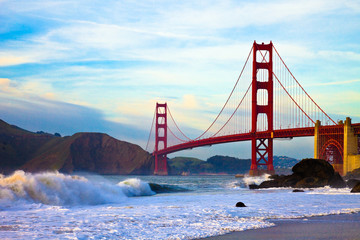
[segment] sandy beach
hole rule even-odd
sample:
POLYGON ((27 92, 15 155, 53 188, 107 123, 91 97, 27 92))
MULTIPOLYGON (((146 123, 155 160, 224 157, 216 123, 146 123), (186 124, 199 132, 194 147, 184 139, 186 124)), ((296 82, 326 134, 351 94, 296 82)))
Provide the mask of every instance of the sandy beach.
POLYGON ((239 232, 235 232, 220 236, 205 238, 208 240, 229 240, 236 239, 257 240, 261 239, 274 240, 291 240, 295 239, 297 240, 320 239, 328 240, 332 239, 351 240, 360 240, 360 213, 353 214, 331 215, 328 216, 316 217, 301 219, 277 220, 271 221, 276 224, 274 227, 250 230, 239 232))

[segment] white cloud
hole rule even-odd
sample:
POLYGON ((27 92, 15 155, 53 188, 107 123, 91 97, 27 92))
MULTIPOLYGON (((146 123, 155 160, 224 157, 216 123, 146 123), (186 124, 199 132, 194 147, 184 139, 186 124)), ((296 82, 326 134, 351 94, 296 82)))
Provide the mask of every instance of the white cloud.
MULTIPOLYGON (((183 2, 175 7, 159 4, 154 8, 153 3, 145 2, 141 4, 132 3, 118 4, 111 2, 104 6, 101 6, 92 18, 84 14, 99 7, 97 1, 92 5, 87 3, 84 12, 80 12, 78 17, 74 15, 66 16, 66 9, 74 9, 73 2, 46 2, 42 4, 38 3, 31 5, 26 4, 18 9, 10 8, 14 11, 36 12, 36 15, 51 17, 52 10, 54 3, 65 16, 58 14, 66 22, 41 36, 35 36, 25 42, 19 40, 16 45, 25 45, 21 50, 16 52, 18 60, 12 62, 25 62, 63 60, 72 59, 76 60, 93 59, 137 59, 157 61, 189 61, 189 59, 214 60, 215 57, 219 61, 224 60, 229 61, 246 54, 234 54, 234 52, 247 52, 249 48, 249 42, 234 45, 234 41, 229 41, 217 31, 223 29, 239 28, 256 25, 265 25, 290 21, 295 18, 331 11, 345 7, 337 1, 299 1, 295 2, 281 1, 262 3, 245 2, 241 3, 227 1, 225 2, 203 2, 196 4, 192 2, 183 2), (139 14, 134 16, 137 20, 131 21, 128 15, 128 19, 116 16, 116 12, 122 12, 126 10, 139 14), (108 19, 98 16, 104 13, 106 5, 108 19), (189 45, 186 41, 194 42, 189 45), (188 46, 184 47, 184 41, 188 46), (203 42, 207 43, 204 47, 203 42)), ((85 2, 76 2, 80 9, 85 2)), ((307 53, 298 49, 302 54, 307 53)))
POLYGON ((24 56, 20 56, 20 57, 12 55, 6 55, 3 53, 1 54, 0 55, 0 66, 6 66, 17 65, 25 63, 27 63, 31 62, 31 60, 24 56))
POLYGON ((359 61, 360 63, 360 53, 358 53, 350 51, 319 51, 318 55, 319 54, 322 58, 332 61, 359 61))
POLYGON ((360 79, 354 79, 352 80, 348 80, 332 82, 316 83, 304 85, 304 87, 317 86, 323 86, 340 85, 344 85, 358 83, 360 82, 360 79))

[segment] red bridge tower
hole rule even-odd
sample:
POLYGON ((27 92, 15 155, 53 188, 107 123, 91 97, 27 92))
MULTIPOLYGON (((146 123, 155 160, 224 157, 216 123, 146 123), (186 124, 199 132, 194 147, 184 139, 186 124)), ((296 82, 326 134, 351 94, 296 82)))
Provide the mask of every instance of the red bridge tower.
POLYGON ((253 61, 252 84, 252 129, 251 131, 253 135, 252 140, 252 158, 250 174, 253 175, 258 175, 259 171, 258 166, 266 166, 269 173, 274 172, 273 163, 273 53, 272 55, 273 45, 271 41, 270 44, 257 44, 254 40, 253 49, 253 61), (264 122, 267 118, 267 129, 260 129, 263 131, 267 131, 271 133, 271 138, 263 138, 257 137, 258 125, 258 118, 260 114, 266 115, 261 117, 264 122), (261 92, 258 90, 262 90, 263 96, 267 95, 267 99, 258 100, 261 92), (258 77, 261 73, 263 78, 258 77), (257 57, 261 59, 260 63, 257 58, 257 57), (263 77, 268 75, 267 79, 263 77), (266 72, 260 70, 262 70, 268 71, 266 72))
POLYGON ((157 103, 156 106, 156 122, 155 127, 156 125, 155 132, 155 167, 154 174, 157 175, 168 175, 167 164, 167 155, 165 154, 158 155, 157 153, 159 150, 167 148, 167 105, 166 103, 162 104, 157 103))

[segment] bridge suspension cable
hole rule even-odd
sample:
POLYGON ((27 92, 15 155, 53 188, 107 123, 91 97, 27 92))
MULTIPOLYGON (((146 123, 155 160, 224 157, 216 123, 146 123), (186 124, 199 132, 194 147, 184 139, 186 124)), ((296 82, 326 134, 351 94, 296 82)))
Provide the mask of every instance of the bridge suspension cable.
MULTIPOLYGON (((280 59, 283 64, 290 74, 295 81, 302 90, 306 95, 315 105, 327 118, 333 122, 333 124, 337 125, 337 123, 329 116, 326 113, 313 99, 305 90, 292 73, 288 67, 285 63, 275 47, 274 45, 273 47, 277 55, 280 59)), ((278 77, 277 80, 279 81, 278 77)), ((311 119, 310 116, 309 118, 311 119)), ((314 122, 313 119, 312 121, 314 122)))
MULTIPOLYGON (((171 118, 174 123, 174 124, 178 130, 184 137, 190 141, 193 139, 188 138, 181 130, 178 126, 172 115, 169 107, 167 105, 167 109, 171 118)), ((169 129, 172 134, 177 138, 175 134, 169 129)), ((186 141, 179 138, 178 139, 185 142, 186 142, 186 141)))
POLYGON ((218 133, 222 131, 223 129, 229 122, 235 114, 239 108, 243 101, 247 95, 247 94, 251 88, 252 84, 251 82, 243 97, 237 106, 233 113, 223 126, 213 135, 210 137, 215 137, 218 133))
POLYGON ((239 76, 230 94, 222 108, 215 119, 207 129, 198 137, 193 140, 197 140, 199 139, 206 134, 215 123, 218 119, 219 117, 222 113, 229 101, 236 88, 241 77, 247 64, 253 50, 253 47, 252 47, 249 53, 245 63, 239 76))
MULTIPOLYGON (((156 108, 154 111, 152 122, 150 131, 148 139, 145 150, 148 151, 148 149, 152 133, 154 126, 155 119, 156 113, 156 108)), ((152 152, 154 150, 153 148, 152 152)))

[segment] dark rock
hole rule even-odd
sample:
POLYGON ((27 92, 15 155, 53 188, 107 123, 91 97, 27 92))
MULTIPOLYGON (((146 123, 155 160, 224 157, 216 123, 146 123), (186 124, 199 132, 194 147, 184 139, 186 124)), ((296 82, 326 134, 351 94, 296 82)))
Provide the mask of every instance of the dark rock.
POLYGON ((306 177, 297 182, 295 186, 297 188, 316 188, 325 186, 327 182, 325 179, 323 179, 315 177, 306 177))
POLYGON ((345 181, 343 179, 337 171, 329 181, 328 183, 330 187, 335 188, 345 188, 347 186, 345 181))
POLYGON ((283 187, 295 187, 296 183, 300 180, 301 180, 301 177, 299 175, 293 174, 292 175, 286 176, 284 176, 283 187))
POLYGON ((276 174, 272 175, 268 178, 271 179, 275 180, 280 178, 282 177, 276 174))
POLYGON ((360 168, 357 168, 350 172, 348 172, 344 178, 345 179, 349 180, 350 179, 359 179, 360 181, 360 168))
POLYGON ((265 181, 260 184, 259 187, 260 188, 266 188, 285 187, 293 187, 300 178, 299 176, 293 174, 293 175, 286 176, 282 175, 281 176, 277 175, 273 175, 269 178, 274 178, 271 180, 265 181))
POLYGON ((347 186, 350 188, 352 188, 359 183, 360 183, 360 180, 356 179, 349 179, 347 182, 347 186))
POLYGON ((304 159, 295 165, 292 169, 293 173, 299 175, 304 178, 309 177, 315 177, 325 179, 329 179, 335 174, 334 169, 331 164, 329 164, 326 160, 318 159, 304 159))
POLYGON ((249 187, 249 189, 259 189, 259 186, 256 184, 250 184, 249 187))
POLYGON ((304 190, 296 189, 294 189, 293 192, 304 192, 304 190))
POLYGON ((236 205, 236 207, 246 207, 246 205, 242 202, 237 202, 236 205))
POLYGON ((360 193, 360 183, 358 183, 352 188, 351 193, 360 193))
POLYGON ((335 173, 334 169, 331 164, 324 160, 320 159, 304 159, 298 163, 292 168, 293 174, 288 176, 280 175, 273 175, 269 178, 272 180, 265 181, 260 184, 259 188, 287 187, 300 188, 314 188, 323 187, 328 185, 332 187, 339 188, 346 187, 346 184, 342 178, 339 173, 335 173))
POLYGON ((280 182, 281 184, 281 181, 275 180, 270 180, 262 182, 259 186, 259 188, 272 188, 281 187, 280 182))

